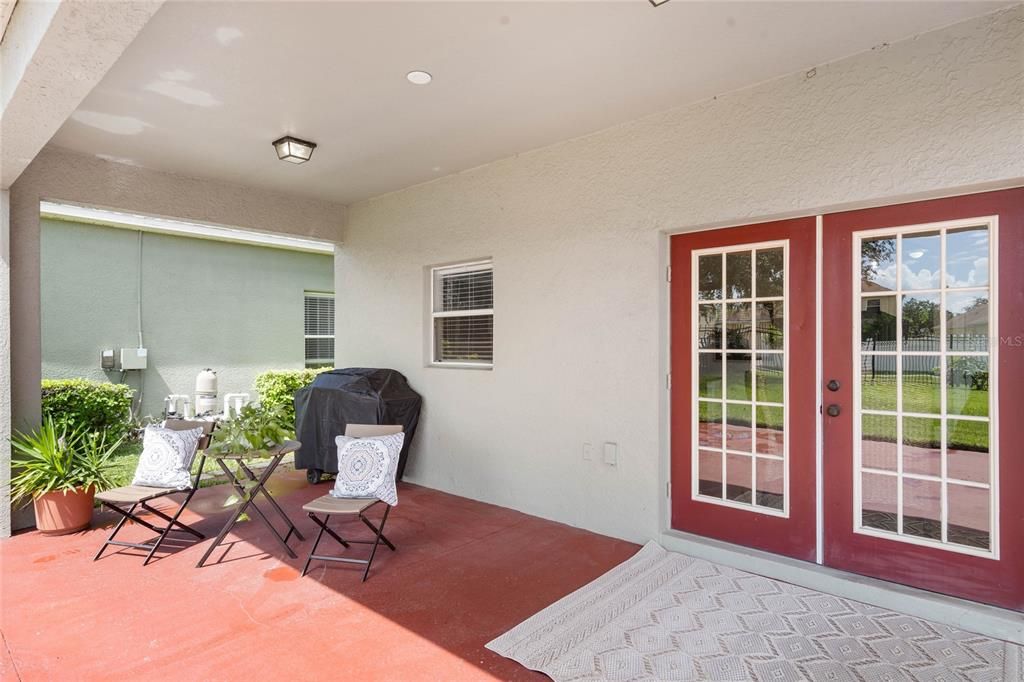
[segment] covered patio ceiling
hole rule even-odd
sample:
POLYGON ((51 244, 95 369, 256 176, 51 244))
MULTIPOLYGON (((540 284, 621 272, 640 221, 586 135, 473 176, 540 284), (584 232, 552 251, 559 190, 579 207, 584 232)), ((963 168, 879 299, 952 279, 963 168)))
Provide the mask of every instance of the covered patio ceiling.
POLYGON ((52 144, 113 161, 344 203, 354 202, 661 111, 813 67, 995 9, 1003 2, 917 2, 669 3, 654 9, 646 0, 611 2, 349 2, 283 3, 181 2, 167 1, 53 139, 52 144), (287 132, 319 143, 313 162, 298 167, 278 162, 269 143, 287 132), (433 74, 432 84, 411 85, 404 76, 417 68, 433 74))

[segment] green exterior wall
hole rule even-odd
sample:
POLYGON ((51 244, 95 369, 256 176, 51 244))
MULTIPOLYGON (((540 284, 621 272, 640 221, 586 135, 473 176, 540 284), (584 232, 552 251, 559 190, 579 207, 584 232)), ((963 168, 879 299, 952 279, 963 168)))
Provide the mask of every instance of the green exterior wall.
MULTIPOLYGON (((195 375, 207 366, 218 373, 220 397, 229 392, 249 392, 256 398, 252 378, 264 370, 304 367, 304 291, 334 291, 333 257, 328 255, 154 233, 143 231, 141 264, 143 345, 148 349, 148 370, 128 372, 125 381, 137 389, 144 379, 144 394, 141 415, 161 416, 164 397, 175 392, 193 396, 195 375)), ((104 372, 100 367, 100 351, 106 348, 134 348, 138 345, 137 304, 139 265, 139 231, 54 220, 42 219, 41 238, 42 378, 84 378, 120 382, 120 371, 104 372)))

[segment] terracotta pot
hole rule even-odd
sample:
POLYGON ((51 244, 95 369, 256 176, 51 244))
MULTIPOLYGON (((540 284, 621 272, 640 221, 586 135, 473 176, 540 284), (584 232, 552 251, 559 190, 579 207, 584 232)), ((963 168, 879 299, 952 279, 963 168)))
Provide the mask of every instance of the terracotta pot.
POLYGON ((91 487, 87 489, 78 489, 74 491, 47 493, 33 500, 37 529, 42 533, 48 535, 64 535, 87 529, 91 525, 95 488, 91 487))

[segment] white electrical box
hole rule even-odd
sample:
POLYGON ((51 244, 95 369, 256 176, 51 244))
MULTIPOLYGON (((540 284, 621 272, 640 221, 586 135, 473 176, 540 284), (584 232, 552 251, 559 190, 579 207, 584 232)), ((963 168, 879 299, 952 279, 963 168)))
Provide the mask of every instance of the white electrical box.
POLYGON ((120 351, 120 366, 121 370, 142 370, 147 368, 148 356, 148 352, 146 348, 122 348, 120 351))

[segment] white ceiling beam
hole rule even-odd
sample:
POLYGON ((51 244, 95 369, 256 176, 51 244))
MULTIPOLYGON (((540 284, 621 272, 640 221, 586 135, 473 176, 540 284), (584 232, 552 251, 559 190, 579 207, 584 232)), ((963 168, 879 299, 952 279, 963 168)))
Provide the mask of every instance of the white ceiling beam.
POLYGON ((164 0, 120 0, 108 2, 85 2, 77 0, 23 0, 4 8, 11 13, 0 46, 0 66, 3 76, 0 86, 0 188, 8 188, 111 67, 162 4, 164 0))

